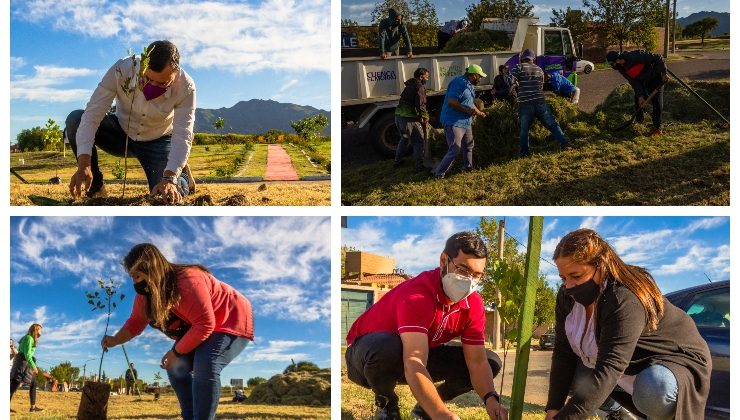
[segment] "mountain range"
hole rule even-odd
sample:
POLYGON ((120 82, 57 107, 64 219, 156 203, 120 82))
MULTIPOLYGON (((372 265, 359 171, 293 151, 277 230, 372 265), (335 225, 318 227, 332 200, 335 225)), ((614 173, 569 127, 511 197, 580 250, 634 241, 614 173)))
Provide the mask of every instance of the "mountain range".
MULTIPOLYGON (((230 108, 208 109, 196 108, 194 131, 202 133, 216 133, 220 131, 214 128, 213 123, 220 117, 224 118, 225 125, 221 132, 228 132, 250 134, 263 133, 271 129, 281 130, 290 133, 295 132, 290 125, 291 121, 296 121, 320 113, 326 115, 331 122, 330 112, 308 106, 304 106, 288 103, 282 103, 271 100, 252 99, 248 101, 240 101, 230 108)), ((330 132, 330 125, 323 131, 327 136, 330 132)))
POLYGON ((719 21, 719 25, 717 29, 711 32, 711 35, 721 35, 730 32, 730 13, 724 12, 718 12, 700 11, 692 14, 686 17, 676 19, 676 23, 680 25, 683 28, 690 24, 700 20, 706 17, 716 17, 719 21))

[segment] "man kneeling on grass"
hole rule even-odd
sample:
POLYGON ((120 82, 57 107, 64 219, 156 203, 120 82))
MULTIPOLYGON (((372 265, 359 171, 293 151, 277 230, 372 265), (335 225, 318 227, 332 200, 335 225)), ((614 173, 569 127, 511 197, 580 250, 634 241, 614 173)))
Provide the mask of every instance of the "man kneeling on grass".
POLYGON ((379 419, 401 419, 397 397, 394 389, 397 383, 407 384, 418 402, 411 412, 412 419, 460 419, 446 407, 445 402, 474 389, 481 398, 490 419, 507 419, 509 413, 499 402, 499 397, 494 388, 493 379, 501 368, 500 357, 484 348, 485 313, 482 298, 475 290, 484 276, 488 251, 482 239, 471 232, 459 232, 449 238, 441 255, 438 268, 424 272, 392 289, 355 321, 347 336, 348 347, 345 354, 348 379, 373 391, 379 419), (462 345, 448 342, 457 337, 461 338, 462 345), (445 381, 435 388, 434 382, 445 381))
POLYGON ((119 60, 107 72, 95 90, 85 109, 73 111, 67 118, 65 131, 70 144, 77 157, 78 169, 71 179, 69 187, 71 195, 78 198, 84 191, 89 197, 105 196, 102 173, 99 168, 98 157, 96 146, 115 156, 122 157, 127 153, 137 158, 144 170, 152 195, 163 195, 170 203, 177 203, 195 187, 187 162, 192 144, 195 113, 195 85, 192 79, 179 65, 179 52, 176 46, 169 41, 155 41, 147 47, 148 66, 141 68, 142 59, 129 57, 119 60), (116 114, 107 114, 115 97, 116 101, 116 114))

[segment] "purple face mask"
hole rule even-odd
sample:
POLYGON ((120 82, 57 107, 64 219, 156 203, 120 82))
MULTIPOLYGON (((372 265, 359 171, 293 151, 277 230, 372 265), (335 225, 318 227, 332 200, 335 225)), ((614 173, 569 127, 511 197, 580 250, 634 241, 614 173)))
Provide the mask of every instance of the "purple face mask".
POLYGON ((143 93, 147 101, 154 99, 160 96, 166 92, 167 88, 165 88, 148 83, 143 86, 143 93))

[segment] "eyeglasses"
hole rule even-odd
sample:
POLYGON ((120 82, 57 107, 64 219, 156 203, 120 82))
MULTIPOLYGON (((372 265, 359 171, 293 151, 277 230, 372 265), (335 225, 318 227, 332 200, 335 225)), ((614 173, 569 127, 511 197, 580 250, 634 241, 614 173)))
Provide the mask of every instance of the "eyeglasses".
POLYGON ((457 266, 451 258, 448 258, 449 263, 451 263, 454 267, 456 272, 461 275, 467 277, 471 278, 477 282, 485 281, 485 273, 481 272, 477 273, 472 272, 471 270, 467 268, 462 266, 457 266))

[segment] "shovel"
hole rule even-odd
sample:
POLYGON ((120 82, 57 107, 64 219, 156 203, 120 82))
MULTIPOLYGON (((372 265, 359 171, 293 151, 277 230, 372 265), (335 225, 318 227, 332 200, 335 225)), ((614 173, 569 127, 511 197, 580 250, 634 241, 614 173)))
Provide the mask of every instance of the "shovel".
POLYGON ((652 92, 643 103, 632 115, 630 119, 622 123, 615 127, 610 131, 617 132, 622 130, 628 127, 633 124, 637 116, 659 91, 663 85, 661 85, 652 92))

